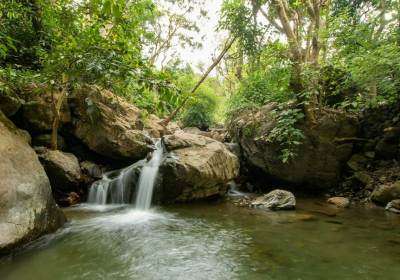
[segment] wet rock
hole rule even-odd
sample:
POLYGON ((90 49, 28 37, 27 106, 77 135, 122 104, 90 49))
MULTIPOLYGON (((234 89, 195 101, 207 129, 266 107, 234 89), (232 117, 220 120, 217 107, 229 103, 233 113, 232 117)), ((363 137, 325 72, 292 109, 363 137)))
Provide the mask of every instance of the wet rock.
POLYGON ((77 204, 81 202, 81 197, 75 192, 71 192, 65 197, 61 198, 58 202, 59 205, 63 207, 69 207, 77 204))
POLYGON ((350 204, 350 202, 348 198, 342 197, 332 197, 328 199, 327 202, 336 206, 340 208, 348 208, 350 204))
POLYGON ((79 185, 82 177, 80 166, 77 158, 73 154, 67 153, 62 152, 58 150, 52 150, 46 149, 41 153, 39 154, 39 158, 50 180, 53 191, 57 191, 61 192, 66 193, 73 191, 77 191, 79 185))
POLYGON ((12 93, 7 93, 3 91, 0 90, 0 111, 2 111, 3 112, 5 116, 10 117, 14 115, 21 108, 22 102, 22 101, 16 94, 12 93))
POLYGON ((13 249, 33 240, 44 234, 55 231, 65 222, 65 217, 53 200, 49 181, 34 151, 20 134, 17 128, 0 112, 0 176, 2 179, 0 181, 0 254, 7 254, 13 249))
POLYGON ((151 149, 152 141, 144 130, 143 116, 138 108, 119 97, 108 91, 94 87, 86 86, 76 91, 71 97, 71 103, 73 103, 74 121, 74 135, 81 140, 93 151, 101 155, 112 159, 133 161, 132 160, 144 158, 151 149))
POLYGON ((392 201, 388 203, 385 209, 385 210, 398 214, 400 214, 400 199, 395 199, 397 200, 392 200, 392 201))
POLYGON ((186 133, 178 130, 175 134, 166 136, 162 139, 168 152, 160 167, 160 175, 162 179, 161 189, 158 191, 162 201, 167 202, 180 202, 206 198, 224 194, 227 190, 229 182, 239 175, 239 163, 238 158, 227 149, 224 144, 204 136, 186 133))
POLYGON ((103 174, 105 173, 106 169, 105 167, 101 166, 89 161, 84 161, 80 163, 81 168, 84 174, 85 174, 95 179, 101 179, 103 174))
POLYGON ((296 205, 296 201, 295 197, 291 192, 283 190, 278 189, 270 192, 269 193, 259 197, 252 201, 251 206, 254 207, 263 209, 280 210, 287 210, 294 209, 296 205))
POLYGON ((391 201, 400 198, 400 181, 398 181, 392 184, 386 184, 378 186, 374 190, 371 195, 371 200, 379 204, 384 205, 385 205, 391 201))
POLYGON ((229 131, 234 140, 240 145, 244 156, 250 164, 259 168, 272 178, 287 182, 300 188, 306 185, 310 188, 317 189, 325 189, 336 186, 340 179, 343 166, 348 160, 351 155, 353 145, 345 139, 350 139, 356 136, 358 126, 357 119, 344 113, 336 113, 322 114, 318 119, 317 123, 313 124, 306 122, 299 123, 297 128, 301 129, 305 137, 297 151, 297 155, 294 159, 287 163, 283 163, 280 158, 281 152, 281 146, 277 143, 271 143, 268 138, 276 123, 274 112, 276 105, 272 103, 265 106, 258 110, 246 111, 239 114, 231 119, 229 125, 229 131))

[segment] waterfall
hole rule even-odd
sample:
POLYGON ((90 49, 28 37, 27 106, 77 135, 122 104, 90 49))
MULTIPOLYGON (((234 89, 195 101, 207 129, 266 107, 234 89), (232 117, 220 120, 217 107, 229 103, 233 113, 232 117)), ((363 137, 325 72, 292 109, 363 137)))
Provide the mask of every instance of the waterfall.
POLYGON ((157 176, 162 157, 164 151, 162 141, 158 140, 155 146, 156 148, 153 152, 151 159, 144 163, 138 179, 137 168, 139 164, 136 163, 126 168, 119 170, 105 173, 100 181, 95 182, 90 189, 88 199, 88 203, 105 205, 106 204, 128 204, 134 202, 134 193, 135 185, 137 182, 136 208, 143 210, 150 208, 155 181, 157 176))
POLYGON ((155 181, 157 176, 163 153, 163 145, 160 139, 156 144, 156 149, 153 153, 151 160, 146 163, 141 172, 138 185, 138 191, 136 199, 136 208, 144 210, 150 208, 151 204, 154 186, 155 181))

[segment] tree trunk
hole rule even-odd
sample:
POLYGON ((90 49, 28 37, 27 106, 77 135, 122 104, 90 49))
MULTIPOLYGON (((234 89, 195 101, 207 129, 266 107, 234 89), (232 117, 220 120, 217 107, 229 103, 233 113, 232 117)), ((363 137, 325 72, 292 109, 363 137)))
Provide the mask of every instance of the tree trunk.
POLYGON ((58 148, 58 130, 60 119, 60 114, 61 108, 65 98, 66 97, 68 92, 66 86, 67 88, 67 83, 68 79, 66 75, 63 75, 63 83, 61 93, 55 104, 54 96, 52 93, 53 103, 53 116, 52 130, 51 139, 51 149, 53 150, 57 150, 58 148))

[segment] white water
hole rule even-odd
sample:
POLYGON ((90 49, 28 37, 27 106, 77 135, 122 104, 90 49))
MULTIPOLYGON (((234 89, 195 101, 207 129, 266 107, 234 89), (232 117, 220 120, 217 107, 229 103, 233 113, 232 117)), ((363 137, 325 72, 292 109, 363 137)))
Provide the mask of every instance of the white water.
POLYGON ((146 163, 141 172, 138 185, 138 193, 136 199, 136 208, 138 209, 145 210, 150 208, 151 204, 154 186, 155 180, 156 180, 163 153, 163 148, 161 139, 156 144, 156 149, 153 153, 151 160, 146 163))
POLYGON ((151 204, 155 180, 156 180, 163 153, 163 147, 162 142, 160 139, 156 144, 156 148, 150 160, 145 163, 141 171, 139 179, 135 180, 138 177, 136 165, 134 164, 124 169, 105 173, 100 181, 94 183, 90 189, 87 203, 100 205, 113 204, 129 204, 134 201, 135 187, 135 183, 137 182, 136 209, 146 210, 150 208, 151 204))

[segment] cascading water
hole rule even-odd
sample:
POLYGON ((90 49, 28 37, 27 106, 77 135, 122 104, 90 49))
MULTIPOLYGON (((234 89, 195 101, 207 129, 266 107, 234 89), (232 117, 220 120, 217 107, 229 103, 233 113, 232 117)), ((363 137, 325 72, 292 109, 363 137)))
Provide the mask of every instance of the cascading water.
POLYGON ((156 149, 153 153, 151 160, 146 163, 141 172, 138 185, 138 191, 136 199, 136 208, 139 209, 145 210, 150 208, 151 204, 154 186, 155 180, 156 180, 163 153, 164 149, 163 148, 162 140, 158 140, 156 144, 156 149))
POLYGON ((137 186, 136 207, 138 209, 145 210, 150 208, 155 181, 157 176, 162 157, 164 151, 162 141, 158 140, 155 145, 156 149, 154 151, 150 160, 145 162, 138 180, 138 166, 136 163, 124 169, 105 173, 100 181, 94 183, 90 189, 88 199, 88 203, 105 205, 106 204, 128 204, 133 202, 134 190, 135 183, 138 182, 137 186))

